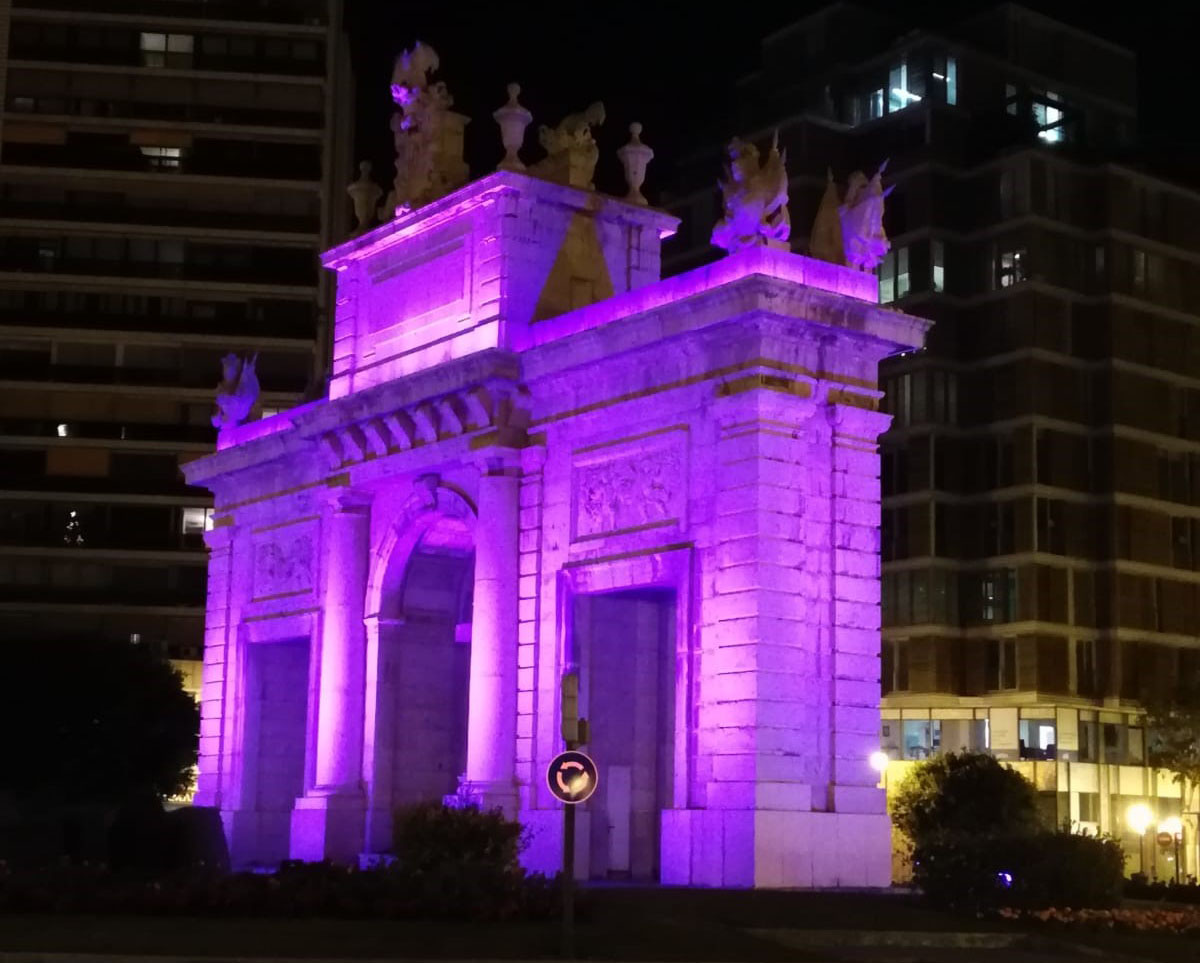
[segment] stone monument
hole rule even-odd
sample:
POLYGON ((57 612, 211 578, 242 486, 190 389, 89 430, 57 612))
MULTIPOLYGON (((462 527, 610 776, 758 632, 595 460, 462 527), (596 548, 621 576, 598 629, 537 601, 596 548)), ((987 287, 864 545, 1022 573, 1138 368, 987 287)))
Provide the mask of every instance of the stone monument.
POLYGON ((594 102, 583 111, 567 115, 554 129, 543 125, 539 130, 539 143, 547 152, 547 157, 532 168, 538 175, 565 185, 591 190, 595 187, 592 181, 599 154, 591 129, 602 125, 607 117, 602 102, 594 102))
POLYGON ((884 202, 895 186, 882 187, 882 176, 887 164, 885 160, 870 179, 862 171, 855 171, 849 178, 844 200, 840 200, 831 171, 827 172, 827 184, 816 214, 810 237, 809 251, 813 256, 832 263, 848 265, 862 271, 874 271, 891 247, 883 226, 884 202))
POLYGON ((256 375, 257 354, 246 358, 230 353, 222 359, 223 377, 216 390, 215 403, 217 410, 212 419, 212 425, 222 432, 246 421, 253 409, 259 395, 259 385, 256 375))
MULTIPOLYGON (((502 169, 414 208, 324 253, 337 285, 331 374, 327 396, 245 425, 231 410, 216 453, 185 465, 188 481, 213 491, 197 804, 219 807, 236 866, 273 865, 287 858, 352 864, 388 852, 395 807, 452 796, 500 807, 529 830, 525 865, 552 874, 561 863, 563 817, 545 782, 546 765, 561 750, 561 677, 573 669, 601 788, 577 813, 577 873, 684 885, 780 887, 883 886, 890 881, 890 826, 870 758, 880 740, 879 449, 879 359, 922 345, 929 322, 880 305, 874 276, 779 249, 787 234, 784 158, 735 142, 721 232, 730 256, 682 275, 660 279, 660 243, 678 221, 638 201, 632 164, 629 201, 560 180, 502 169)), ((558 154, 588 154, 593 110, 546 138, 558 154)), ((424 79, 432 63, 413 54, 405 71, 424 79)))

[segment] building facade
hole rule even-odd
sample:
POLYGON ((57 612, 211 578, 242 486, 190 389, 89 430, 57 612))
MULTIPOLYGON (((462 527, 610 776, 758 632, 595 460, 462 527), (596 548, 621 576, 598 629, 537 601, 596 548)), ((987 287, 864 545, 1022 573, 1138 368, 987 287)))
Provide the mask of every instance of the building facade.
POLYGON ((212 402, 224 352, 256 353, 265 409, 292 405, 320 371, 328 287, 316 255, 344 230, 346 168, 339 150, 349 142, 332 110, 334 90, 345 82, 339 3, 316 0, 90 2, 0 0, 0 634, 12 640, 87 635, 155 644, 177 659, 200 659, 206 574, 203 533, 212 520, 209 493, 184 483, 179 464, 213 449, 212 402))
POLYGON ((774 886, 886 886, 891 876, 888 820, 869 758, 878 741, 878 436, 888 421, 877 409, 876 370, 882 355, 920 347, 928 322, 879 306, 874 276, 766 247, 747 248, 710 267, 659 281, 660 238, 674 231, 675 219, 649 208, 523 173, 496 172, 327 252, 339 289, 329 396, 272 417, 222 430, 218 453, 187 465, 189 479, 214 491, 198 803, 220 808, 237 864, 328 858, 344 862, 388 851, 395 806, 450 796, 501 806, 532 832, 527 865, 551 873, 561 865, 562 807, 546 786, 547 766, 560 749, 561 678, 574 670, 600 786, 578 817, 579 874, 691 885, 774 886))
MULTIPOLYGON (((1200 550, 1200 461, 1200 194, 1136 167, 1136 65, 1131 52, 1011 4, 937 34, 915 31, 847 4, 838 4, 765 40, 761 73, 745 81, 762 105, 746 129, 779 132, 789 151, 795 250, 803 251, 829 164, 838 176, 891 159, 886 172, 895 185, 886 217, 893 248, 879 270, 880 300, 937 321, 925 349, 884 360, 881 376, 893 427, 883 438, 883 746, 896 760, 886 778, 894 785, 909 760, 959 748, 989 749, 1033 778, 1056 822, 1121 835, 1133 870, 1173 877, 1172 849, 1143 846, 1123 819, 1130 804, 1147 800, 1158 819, 1181 816, 1181 793, 1169 774, 1149 769, 1141 703, 1200 665, 1200 550)), ((712 256, 703 246, 714 200, 710 190, 684 188, 670 208, 682 217, 681 243, 666 259, 670 269, 686 268, 712 256)), ((1183 813, 1188 828, 1184 873, 1196 873, 1195 813, 1183 813)))

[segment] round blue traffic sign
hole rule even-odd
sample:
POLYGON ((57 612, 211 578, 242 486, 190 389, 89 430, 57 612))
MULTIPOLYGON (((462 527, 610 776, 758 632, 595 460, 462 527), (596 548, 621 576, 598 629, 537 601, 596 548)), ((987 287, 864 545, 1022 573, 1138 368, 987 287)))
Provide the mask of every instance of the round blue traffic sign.
POLYGON ((555 757, 549 765, 547 773, 547 783, 554 796, 565 803, 572 804, 582 803, 594 793, 598 783, 598 773, 594 761, 585 753, 575 750, 568 750, 555 757))

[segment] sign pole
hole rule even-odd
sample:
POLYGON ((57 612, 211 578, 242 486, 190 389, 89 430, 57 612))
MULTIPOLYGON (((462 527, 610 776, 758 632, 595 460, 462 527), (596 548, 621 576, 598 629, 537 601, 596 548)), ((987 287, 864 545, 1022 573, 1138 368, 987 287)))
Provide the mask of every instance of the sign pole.
POLYGON ((575 959, 574 891, 576 806, 566 802, 564 809, 563 868, 563 905, 561 947, 561 954, 564 959, 575 959))

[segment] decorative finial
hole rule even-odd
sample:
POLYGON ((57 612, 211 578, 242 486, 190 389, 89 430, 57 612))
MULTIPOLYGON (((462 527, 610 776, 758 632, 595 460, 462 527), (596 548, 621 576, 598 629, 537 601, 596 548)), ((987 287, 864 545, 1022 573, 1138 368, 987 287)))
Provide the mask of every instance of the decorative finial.
POLYGON ((625 178, 629 189, 625 198, 627 202, 648 207, 648 202, 640 190, 645 179, 648 163, 654 158, 654 151, 642 142, 640 137, 643 127, 640 122, 634 122, 629 125, 630 139, 628 143, 617 150, 618 157, 623 166, 625 178))
POLYGON ((790 219, 788 209, 788 180, 786 170, 786 157, 778 150, 776 133, 766 160, 760 166, 758 149, 752 144, 735 137, 728 146, 728 178, 720 182, 724 205, 723 216, 712 231, 712 243, 732 253, 751 246, 767 246, 787 250, 790 233, 790 219))
POLYGON ((518 153, 523 143, 526 129, 532 119, 532 114, 518 102, 521 87, 516 83, 509 83, 507 87, 508 101, 494 112, 493 116, 500 127, 505 155, 496 169, 510 171, 525 171, 525 165, 520 159, 518 153))
POLYGON ((383 193, 381 188, 371 179, 372 165, 371 161, 360 161, 359 166, 359 177, 347 187, 346 191, 351 198, 356 219, 355 233, 360 233, 368 228, 376 213, 376 207, 383 193))

